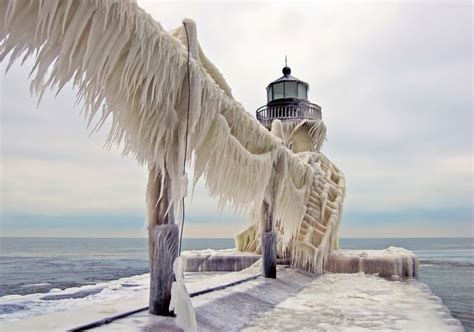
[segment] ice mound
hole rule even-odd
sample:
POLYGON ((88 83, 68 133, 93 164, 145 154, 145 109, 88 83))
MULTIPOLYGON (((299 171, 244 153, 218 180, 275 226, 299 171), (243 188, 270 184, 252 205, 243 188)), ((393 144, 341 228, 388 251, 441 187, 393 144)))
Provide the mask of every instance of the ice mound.
POLYGON ((383 250, 339 250, 335 251, 329 255, 325 270, 334 273, 354 273, 363 272, 367 274, 377 274, 382 277, 387 277, 395 279, 400 278, 418 278, 418 259, 414 253, 406 249, 395 247, 390 247, 383 250))
MULTIPOLYGON (((335 273, 354 273, 363 272, 369 274, 377 274, 382 277, 387 277, 395 279, 402 278, 417 278, 418 274, 418 259, 414 253, 405 249, 396 247, 390 247, 383 250, 339 250, 332 252, 329 256, 325 266, 325 271, 335 273)), ((223 272, 234 271, 239 271, 248 267, 255 263, 260 257, 260 255, 246 252, 241 252, 234 249, 227 249, 217 250, 208 249, 204 250, 199 250, 187 251, 182 253, 185 272, 202 272, 219 271, 223 272)))
POLYGON ((207 272, 211 271, 222 272, 239 271, 250 266, 260 258, 260 255, 246 252, 240 252, 235 249, 227 249, 217 250, 207 249, 205 250, 200 250, 186 251, 182 253, 184 267, 184 271, 189 272, 207 272))

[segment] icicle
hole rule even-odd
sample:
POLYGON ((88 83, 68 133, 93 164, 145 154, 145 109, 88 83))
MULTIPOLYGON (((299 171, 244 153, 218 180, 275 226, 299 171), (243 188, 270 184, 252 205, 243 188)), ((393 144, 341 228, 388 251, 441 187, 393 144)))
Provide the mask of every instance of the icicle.
POLYGON ((176 315, 176 319, 177 325, 185 331, 197 331, 197 323, 194 309, 188 292, 185 285, 184 280, 182 257, 177 257, 173 265, 173 269, 175 274, 176 281, 172 283, 170 307, 170 311, 174 311, 176 315))

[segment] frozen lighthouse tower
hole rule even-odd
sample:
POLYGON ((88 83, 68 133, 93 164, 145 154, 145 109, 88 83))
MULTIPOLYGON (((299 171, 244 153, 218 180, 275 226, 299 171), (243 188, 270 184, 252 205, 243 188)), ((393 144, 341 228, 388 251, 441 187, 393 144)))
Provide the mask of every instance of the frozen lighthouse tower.
POLYGON ((325 129, 322 119, 321 107, 317 104, 311 103, 308 99, 309 84, 291 75, 291 68, 286 65, 286 58, 285 60, 285 66, 282 70, 283 76, 270 83, 267 87, 267 104, 257 109, 256 114, 258 121, 277 136, 283 139, 294 152, 313 151, 319 151, 320 148, 325 138, 325 129), (293 132, 297 125, 301 125, 297 131, 293 132))
POLYGON ((259 122, 281 141, 295 158, 295 162, 304 168, 305 172, 298 171, 292 165, 283 168, 274 163, 278 178, 286 178, 285 186, 292 189, 284 191, 274 188, 273 204, 268 213, 268 206, 261 207, 257 203, 251 216, 251 225, 246 229, 235 236, 237 250, 265 255, 268 246, 267 241, 270 231, 277 232, 277 257, 291 260, 292 265, 313 272, 322 273, 330 252, 338 247, 338 234, 345 191, 345 180, 342 173, 320 150, 326 138, 326 127, 322 119, 321 107, 308 100, 309 84, 291 75, 291 69, 284 63, 283 76, 267 85, 267 104, 257 109, 256 117, 259 122), (273 222, 272 228, 268 226, 269 215, 273 222), (308 186, 301 185, 308 182, 312 184, 308 186))

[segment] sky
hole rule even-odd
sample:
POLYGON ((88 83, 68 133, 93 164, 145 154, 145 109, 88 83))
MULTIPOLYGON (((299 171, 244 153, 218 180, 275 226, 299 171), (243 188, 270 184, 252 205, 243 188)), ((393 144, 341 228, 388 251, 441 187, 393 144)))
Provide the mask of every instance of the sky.
MULTIPOLYGON (((293 75, 310 84, 309 100, 321 106, 328 133, 323 152, 344 171, 347 187, 341 233, 341 237, 473 237, 473 188, 472 5, 469 1, 431 2, 274 2, 164 2, 138 1, 167 30, 176 29, 187 16, 197 22, 199 41, 207 55, 223 73, 237 99, 252 113, 266 102, 265 86, 281 75, 285 54, 293 75)), ((107 129, 91 136, 82 118, 71 86, 66 87, 57 97, 49 92, 37 108, 37 97, 30 94, 28 76, 34 62, 26 61, 23 66, 15 64, 5 76, 6 63, 0 63, 1 167, 0 211, 2 236, 146 237, 145 194, 147 171, 131 159, 122 157, 119 150, 103 150, 107 129)), ((219 213, 216 201, 208 197, 204 184, 199 182, 192 200, 188 200, 184 237, 231 237, 248 224, 248 216, 227 209, 219 213)))

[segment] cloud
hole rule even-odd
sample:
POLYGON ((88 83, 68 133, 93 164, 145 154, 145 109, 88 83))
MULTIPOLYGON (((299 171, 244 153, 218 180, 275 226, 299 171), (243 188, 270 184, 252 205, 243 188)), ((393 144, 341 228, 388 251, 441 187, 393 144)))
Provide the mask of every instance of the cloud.
MULTIPOLYGON (((472 12, 470 3, 386 2, 359 3, 343 2, 289 3, 206 3, 141 1, 141 5, 168 30, 179 26, 183 17, 191 17, 197 22, 200 41, 207 55, 220 69, 233 89, 233 94, 251 113, 266 102, 264 87, 278 77, 286 54, 294 75, 310 83, 310 100, 322 106, 324 120, 328 127, 328 140, 323 150, 345 173, 348 187, 342 232, 344 236, 372 233, 382 235, 458 235, 472 227, 472 12), (440 221, 437 214, 447 216, 440 221)), ((70 85, 56 98, 49 92, 36 111, 36 99, 29 96, 27 76, 33 62, 27 61, 24 66, 14 65, 8 75, 0 77, 1 121, 1 208, 3 233, 20 231, 14 224, 30 225, 30 231, 39 234, 90 234, 81 224, 104 233, 117 216, 124 216, 123 227, 117 227, 114 234, 140 234, 144 218, 146 170, 131 159, 121 157, 119 150, 103 151, 106 129, 91 136, 80 116, 80 108, 74 105, 75 97, 70 85), (68 225, 61 228, 60 220, 67 220, 68 225), (48 217, 56 221, 46 227, 48 217), (43 222, 35 223, 35 217, 41 216, 43 222)), ((218 213, 216 200, 209 198, 203 183, 199 183, 192 202, 188 201, 188 236, 200 236, 204 233, 232 236, 236 229, 247 223, 247 217, 228 210, 218 213)))

